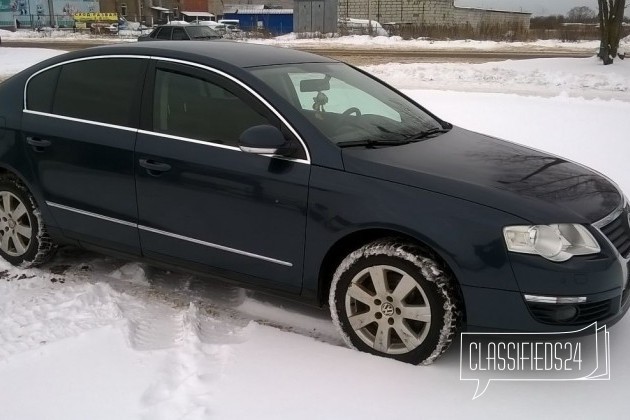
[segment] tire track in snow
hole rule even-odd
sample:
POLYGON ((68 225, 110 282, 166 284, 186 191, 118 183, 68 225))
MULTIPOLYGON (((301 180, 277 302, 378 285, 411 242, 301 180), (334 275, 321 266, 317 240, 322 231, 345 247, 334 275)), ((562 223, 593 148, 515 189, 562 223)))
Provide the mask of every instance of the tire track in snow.
POLYGON ((141 414, 148 419, 169 419, 173 418, 202 419, 212 415, 213 393, 220 384, 223 373, 231 362, 234 346, 245 341, 257 323, 304 335, 335 345, 341 345, 333 329, 327 330, 329 321, 291 310, 248 297, 243 289, 184 274, 155 269, 139 263, 129 263, 76 250, 62 249, 52 262, 39 269, 20 270, 0 260, 0 362, 14 354, 37 348, 54 341, 73 338, 88 330, 113 325, 127 334, 129 346, 139 351, 166 351, 165 361, 154 382, 144 393, 141 400, 146 410, 141 414))

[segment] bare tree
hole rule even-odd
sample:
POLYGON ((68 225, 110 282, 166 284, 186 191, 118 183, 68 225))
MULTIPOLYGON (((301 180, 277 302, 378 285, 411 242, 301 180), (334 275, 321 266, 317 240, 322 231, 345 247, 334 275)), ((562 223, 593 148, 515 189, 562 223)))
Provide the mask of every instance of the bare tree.
POLYGON ((598 56, 601 58, 605 65, 612 64, 615 57, 617 56, 619 44, 622 32, 622 25, 626 0, 598 0, 599 7, 600 43, 600 48, 598 56))
POLYGON ((567 22, 586 23, 590 23, 595 21, 597 17, 597 13, 594 10, 587 6, 578 6, 580 7, 575 7, 570 10, 567 14, 567 22))

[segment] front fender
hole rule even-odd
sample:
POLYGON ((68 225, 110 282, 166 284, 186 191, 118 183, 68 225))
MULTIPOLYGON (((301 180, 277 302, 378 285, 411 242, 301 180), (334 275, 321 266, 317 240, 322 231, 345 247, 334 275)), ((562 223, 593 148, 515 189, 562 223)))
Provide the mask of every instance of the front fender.
POLYGON ((303 296, 316 296, 319 285, 319 272, 326 255, 333 245, 345 237, 362 230, 377 229, 411 237, 429 247, 447 262, 461 286, 467 286, 519 291, 502 237, 503 226, 528 222, 511 214, 461 199, 392 182, 320 167, 313 167, 311 174, 307 224, 303 290, 303 296))

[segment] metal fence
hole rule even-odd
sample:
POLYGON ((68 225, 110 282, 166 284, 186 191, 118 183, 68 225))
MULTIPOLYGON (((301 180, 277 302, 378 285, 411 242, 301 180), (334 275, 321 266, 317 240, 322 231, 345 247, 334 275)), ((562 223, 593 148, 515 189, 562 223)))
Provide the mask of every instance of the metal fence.
POLYGON ((33 14, 29 15, 15 15, 13 20, 4 21, 0 21, 0 26, 7 27, 15 27, 16 29, 27 28, 35 29, 45 27, 73 28, 74 24, 74 19, 68 15, 54 15, 51 23, 51 15, 42 15, 33 14))

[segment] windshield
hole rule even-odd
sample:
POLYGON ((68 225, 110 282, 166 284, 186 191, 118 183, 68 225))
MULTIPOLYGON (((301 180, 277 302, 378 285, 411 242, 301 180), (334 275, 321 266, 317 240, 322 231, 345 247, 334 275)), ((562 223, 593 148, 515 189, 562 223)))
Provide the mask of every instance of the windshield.
POLYGON ((188 26, 187 31, 191 39, 210 38, 220 38, 221 36, 220 34, 206 26, 188 26))
POLYGON ((399 94, 349 66, 342 63, 304 63, 262 67, 250 69, 251 72, 291 103, 325 135, 337 144, 362 141, 402 141, 417 137, 420 133, 443 128, 439 121, 399 94))

